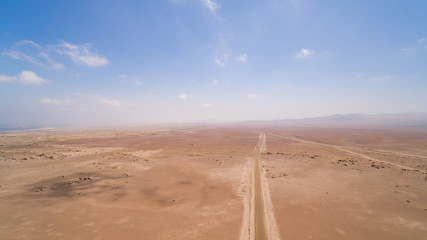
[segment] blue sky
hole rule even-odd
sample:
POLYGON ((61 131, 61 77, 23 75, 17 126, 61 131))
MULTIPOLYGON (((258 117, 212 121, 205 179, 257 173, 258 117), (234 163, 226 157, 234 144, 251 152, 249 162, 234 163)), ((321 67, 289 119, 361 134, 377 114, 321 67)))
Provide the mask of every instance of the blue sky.
POLYGON ((241 1, 198 0, 119 1, 0 1, 0 124, 30 125, 133 124, 196 122, 225 122, 309 117, 351 113, 366 113, 427 112, 427 1, 351 1, 289 0, 241 1))

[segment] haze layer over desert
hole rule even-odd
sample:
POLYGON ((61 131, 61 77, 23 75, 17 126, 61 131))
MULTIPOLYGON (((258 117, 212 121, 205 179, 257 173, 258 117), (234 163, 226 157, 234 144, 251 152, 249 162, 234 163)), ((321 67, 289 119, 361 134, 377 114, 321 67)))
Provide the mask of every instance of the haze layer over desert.
POLYGON ((256 159, 259 155, 259 174, 261 178, 265 239, 424 239, 427 233, 427 128, 363 129, 343 129, 242 124, 163 128, 135 128, 84 130, 70 130, 64 129, 0 132, 0 239, 261 239, 254 235, 255 207, 254 174, 256 159))

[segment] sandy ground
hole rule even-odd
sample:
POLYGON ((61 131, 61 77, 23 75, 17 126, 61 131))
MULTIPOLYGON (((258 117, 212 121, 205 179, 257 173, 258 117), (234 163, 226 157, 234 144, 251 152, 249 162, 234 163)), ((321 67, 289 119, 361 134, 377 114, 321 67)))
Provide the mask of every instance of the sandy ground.
POLYGON ((262 131, 266 133, 266 149, 261 156, 261 169, 271 202, 269 219, 274 219, 281 239, 425 239, 427 232, 427 130, 361 130, 299 129, 276 127, 206 127, 150 129, 60 130, 0 133, 0 239, 244 239, 245 228, 249 230, 252 153, 262 131))
POLYGON ((252 150, 258 139, 258 134, 217 128, 213 130, 207 129, 140 130, 66 131, 45 131, 0 133, 0 239, 236 239, 240 237, 244 211, 243 199, 245 194, 252 150))
POLYGON ((322 129, 282 129, 273 128, 265 130, 267 138, 267 151, 262 157, 263 170, 268 181, 277 224, 282 239, 425 239, 427 235, 427 131, 422 129, 408 130, 344 130, 322 129))

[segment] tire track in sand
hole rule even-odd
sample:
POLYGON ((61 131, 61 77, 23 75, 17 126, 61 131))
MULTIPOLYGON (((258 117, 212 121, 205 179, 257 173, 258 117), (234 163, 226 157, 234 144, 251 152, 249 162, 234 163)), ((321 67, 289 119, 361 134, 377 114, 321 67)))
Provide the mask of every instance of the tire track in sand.
POLYGON ((348 149, 353 147, 345 146, 340 146, 331 144, 315 142, 313 141, 305 140, 293 137, 288 137, 275 134, 271 133, 268 133, 271 135, 282 138, 292 140, 298 142, 319 145, 334 148, 338 150, 352 154, 360 157, 366 159, 374 161, 383 162, 402 169, 414 170, 418 170, 415 168, 404 165, 392 162, 386 160, 382 160, 371 157, 364 154, 350 150, 348 149))

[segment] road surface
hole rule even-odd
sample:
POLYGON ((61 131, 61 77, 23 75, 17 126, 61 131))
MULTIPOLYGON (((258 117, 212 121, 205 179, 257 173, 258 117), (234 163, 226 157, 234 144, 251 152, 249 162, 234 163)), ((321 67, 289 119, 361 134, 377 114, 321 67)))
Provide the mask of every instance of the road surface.
POLYGON ((254 170, 253 168, 254 173, 253 175, 254 179, 253 183, 254 183, 255 210, 255 240, 267 240, 268 238, 266 228, 267 230, 265 218, 266 216, 265 212, 264 195, 261 179, 260 159, 260 155, 263 150, 265 146, 265 133, 260 133, 259 141, 254 150, 253 155, 253 161, 254 170))

